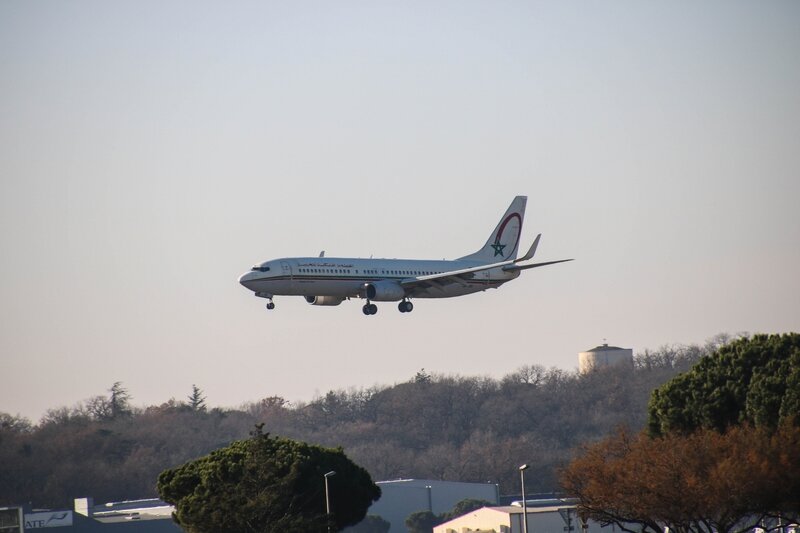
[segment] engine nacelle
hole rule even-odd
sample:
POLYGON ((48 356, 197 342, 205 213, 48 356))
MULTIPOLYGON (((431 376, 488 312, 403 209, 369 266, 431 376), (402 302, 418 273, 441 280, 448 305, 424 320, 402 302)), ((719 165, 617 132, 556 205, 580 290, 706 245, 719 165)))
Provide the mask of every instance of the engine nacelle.
POLYGON ((367 299, 377 301, 399 301, 406 297, 405 289, 398 283, 393 281, 384 280, 365 284, 365 292, 367 299))
POLYGON ((342 301, 345 299, 341 297, 329 296, 306 296, 305 299, 308 303, 312 305, 327 306, 336 306, 342 303, 342 301))

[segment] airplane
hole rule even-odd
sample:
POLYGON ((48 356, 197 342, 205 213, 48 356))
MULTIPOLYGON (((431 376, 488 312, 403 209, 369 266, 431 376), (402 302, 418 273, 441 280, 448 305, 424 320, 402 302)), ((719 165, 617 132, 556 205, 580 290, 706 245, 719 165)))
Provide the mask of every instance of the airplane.
POLYGON ((301 257, 276 259, 257 264, 239 278, 239 283, 254 292, 255 296, 267 299, 266 309, 274 310, 273 296, 303 296, 309 304, 319 306, 336 306, 354 297, 366 300, 362 308, 364 315, 375 315, 379 308, 372 302, 399 302, 398 308, 401 313, 411 312, 414 306, 410 300, 417 298, 443 298, 456 297, 496 288, 520 276, 523 270, 571 261, 567 259, 535 263, 525 263, 533 258, 542 234, 537 235, 527 253, 517 259, 518 249, 527 200, 527 196, 516 196, 484 245, 474 253, 452 260, 369 259, 325 257, 324 251, 317 257, 301 257))

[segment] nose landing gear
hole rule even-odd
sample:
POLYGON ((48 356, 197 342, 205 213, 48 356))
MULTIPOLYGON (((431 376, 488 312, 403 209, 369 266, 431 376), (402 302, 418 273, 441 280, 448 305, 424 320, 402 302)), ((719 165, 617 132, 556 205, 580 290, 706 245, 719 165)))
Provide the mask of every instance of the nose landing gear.
POLYGON ((367 302, 362 308, 364 315, 372 315, 376 314, 378 310, 376 305, 371 303, 370 303, 368 299, 367 302))
POLYGON ((268 310, 272 310, 276 307, 273 301, 273 295, 268 293, 261 292, 257 292, 255 296, 261 297, 267 299, 268 303, 267 302, 266 307, 268 310))

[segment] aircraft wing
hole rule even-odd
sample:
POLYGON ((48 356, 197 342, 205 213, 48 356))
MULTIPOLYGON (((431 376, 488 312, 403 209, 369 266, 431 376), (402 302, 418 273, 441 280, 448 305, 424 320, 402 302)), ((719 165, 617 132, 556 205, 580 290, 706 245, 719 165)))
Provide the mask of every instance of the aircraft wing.
POLYGON ((456 270, 429 275, 418 276, 401 280, 400 285, 407 286, 430 281, 443 281, 449 278, 456 278, 464 275, 500 267, 505 266, 512 265, 514 261, 505 261, 503 262, 456 270))
POLYGON ((459 279, 460 277, 477 272, 488 270, 500 267, 508 267, 520 262, 528 260, 532 258, 538 246, 541 234, 538 234, 527 253, 521 258, 456 270, 404 279, 400 282, 404 287, 408 287, 429 282, 463 281, 463 278, 459 279))
POLYGON ((522 270, 570 261, 574 259, 569 259, 523 265, 518 265, 518 263, 529 260, 533 257, 538 246, 541 234, 538 234, 527 253, 523 256, 514 260, 510 260, 473 267, 434 274, 414 277, 401 280, 400 284, 404 287, 411 290, 418 288, 441 287, 448 284, 453 283, 465 284, 467 280, 472 278, 471 274, 496 268, 501 268, 506 271, 511 271, 522 270))
POLYGON ((409 291, 412 295, 417 288, 422 290, 431 288, 442 289, 446 286, 454 283, 466 285, 468 280, 472 278, 473 273, 500 267, 512 265, 515 261, 504 261, 502 262, 456 270, 429 275, 418 276, 404 279, 400 281, 401 285, 409 291))

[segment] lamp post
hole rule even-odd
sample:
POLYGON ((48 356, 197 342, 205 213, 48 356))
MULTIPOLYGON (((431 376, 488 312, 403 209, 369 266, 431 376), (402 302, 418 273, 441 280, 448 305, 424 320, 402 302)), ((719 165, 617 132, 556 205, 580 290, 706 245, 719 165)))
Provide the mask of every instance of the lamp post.
POLYGON ((325 491, 326 507, 326 515, 327 527, 328 533, 330 533, 331 529, 330 524, 330 513, 331 515, 330 506, 329 489, 328 482, 328 478, 337 474, 334 470, 324 474, 325 491))
POLYGON ((529 464, 522 464, 519 468, 521 479, 521 485, 523 508, 523 532, 528 533, 527 520, 527 506, 525 493, 524 476, 524 471, 529 468, 529 464))

